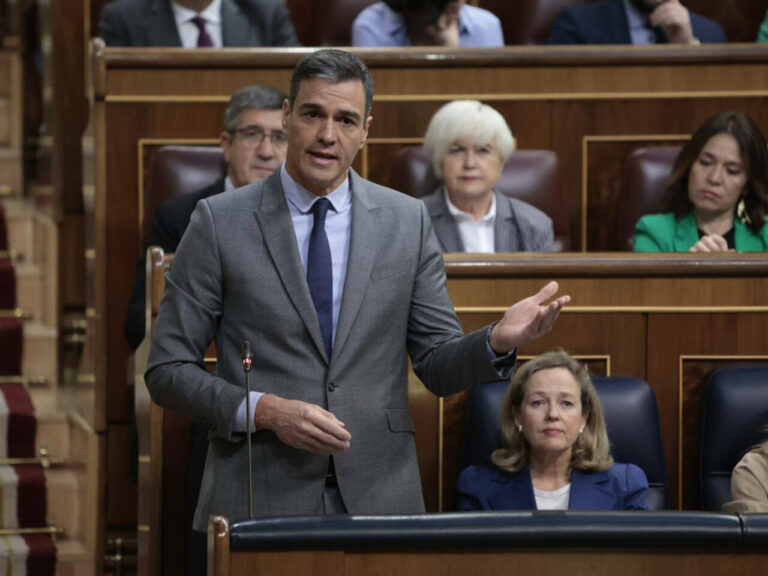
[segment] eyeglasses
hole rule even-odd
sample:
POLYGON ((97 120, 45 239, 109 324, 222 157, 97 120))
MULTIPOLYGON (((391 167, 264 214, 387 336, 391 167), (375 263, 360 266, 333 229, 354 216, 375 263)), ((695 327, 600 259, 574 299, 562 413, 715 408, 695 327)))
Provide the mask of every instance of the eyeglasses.
POLYGON ((245 145, 251 147, 255 147, 264 143, 265 139, 269 138, 270 141, 274 147, 282 147, 287 144, 287 140, 285 132, 281 130, 275 130, 268 132, 264 130, 259 126, 255 125, 252 125, 229 131, 230 134, 239 133, 245 145))

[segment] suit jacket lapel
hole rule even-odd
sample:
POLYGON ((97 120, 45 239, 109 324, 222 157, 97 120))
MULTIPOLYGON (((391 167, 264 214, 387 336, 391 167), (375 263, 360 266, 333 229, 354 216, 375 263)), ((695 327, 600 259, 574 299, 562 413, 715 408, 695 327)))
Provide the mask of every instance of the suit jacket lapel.
POLYGON ((515 224, 515 217, 511 203, 506 197, 499 193, 495 193, 496 201, 496 216, 494 224, 494 234, 495 252, 516 252, 522 250, 518 238, 517 232, 518 228, 515 224))
POLYGON ((166 0, 152 0, 145 15, 145 26, 147 42, 147 46, 172 47, 179 47, 182 45, 178 30, 171 6, 170 2, 166 0))
POLYGON ((610 481, 609 475, 605 472, 584 473, 573 469, 571 481, 571 487, 569 501, 569 510, 575 510, 586 509, 609 510, 617 509, 617 496, 612 490, 608 489, 607 485, 610 481))
POLYGON ((280 180, 280 172, 276 171, 264 182, 261 198, 254 211, 255 216, 261 229, 264 242, 287 292, 309 332, 314 343, 324 358, 328 361, 316 313, 306 280, 306 276, 300 258, 293 225, 280 180))
POLYGON ((488 495, 488 505, 494 510, 536 510, 536 504, 532 484, 528 467, 526 466, 515 474, 508 474, 498 469, 490 481, 499 488, 488 495))
POLYGON ((341 306, 332 355, 336 356, 349 335, 359 311, 362 301, 369 283, 374 261, 379 251, 382 238, 376 233, 380 223, 380 209, 367 192, 365 181, 350 168, 352 197, 351 234, 348 263, 341 306))
POLYGON ((464 252, 464 246, 458 228, 454 219, 450 213, 444 195, 442 186, 436 193, 436 197, 434 203, 430 203, 429 212, 433 227, 444 252, 448 253, 453 252, 464 252))
POLYGON ((632 44, 631 38, 629 30, 628 17, 622 0, 615 0, 614 4, 607 6, 607 12, 610 11, 610 17, 604 29, 610 33, 613 39, 612 44, 632 44))
POLYGON ((228 0, 223 0, 221 7, 222 31, 223 45, 226 47, 259 46, 261 43, 258 38, 253 37, 254 33, 248 17, 235 3, 228 0))

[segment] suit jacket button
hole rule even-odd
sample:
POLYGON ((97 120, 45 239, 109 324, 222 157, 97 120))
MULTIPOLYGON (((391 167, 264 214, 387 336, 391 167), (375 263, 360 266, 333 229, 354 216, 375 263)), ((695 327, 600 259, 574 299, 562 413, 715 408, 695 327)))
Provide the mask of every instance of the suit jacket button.
POLYGON ((333 382, 329 382, 327 388, 329 392, 333 392, 335 390, 336 386, 333 382))

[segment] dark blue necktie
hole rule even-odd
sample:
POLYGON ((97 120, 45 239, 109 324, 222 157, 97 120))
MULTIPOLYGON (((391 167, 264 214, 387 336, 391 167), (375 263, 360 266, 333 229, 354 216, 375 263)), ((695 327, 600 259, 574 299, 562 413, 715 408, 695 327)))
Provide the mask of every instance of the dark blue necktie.
POLYGON ((310 236, 307 265, 307 281, 318 318, 322 335, 328 358, 331 356, 332 342, 333 304, 331 251, 325 229, 326 214, 331 205, 330 201, 326 198, 320 198, 313 204, 314 225, 310 236))

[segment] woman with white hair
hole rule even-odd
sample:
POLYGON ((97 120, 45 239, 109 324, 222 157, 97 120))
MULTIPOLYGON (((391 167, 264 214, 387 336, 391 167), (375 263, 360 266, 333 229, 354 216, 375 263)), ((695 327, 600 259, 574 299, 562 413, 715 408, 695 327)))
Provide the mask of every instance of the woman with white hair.
POLYGON ((445 182, 441 188, 422 199, 426 205, 443 252, 462 252, 483 253, 529 251, 552 251, 554 237, 552 220, 538 209, 522 201, 508 197, 494 190, 504 165, 515 149, 515 140, 506 122, 499 112, 487 105, 475 100, 458 100, 444 105, 432 117, 425 136, 425 146, 431 154, 435 173, 445 182))

